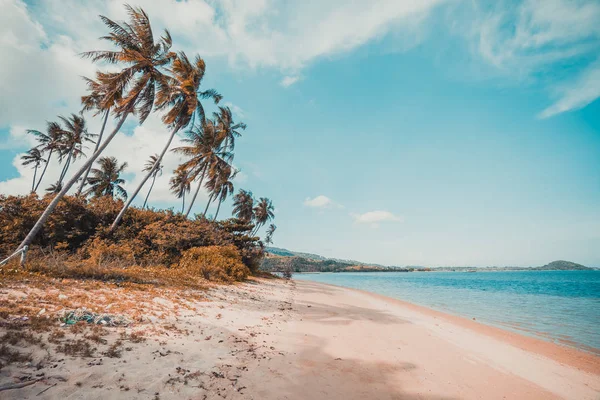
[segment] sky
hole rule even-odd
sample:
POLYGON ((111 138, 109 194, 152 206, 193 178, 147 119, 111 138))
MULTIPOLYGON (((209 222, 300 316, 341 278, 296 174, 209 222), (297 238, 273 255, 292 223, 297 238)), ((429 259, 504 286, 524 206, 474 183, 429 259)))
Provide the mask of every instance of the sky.
MULTIPOLYGON (((234 185, 272 199, 276 209, 274 246, 326 256, 399 266, 538 266, 560 258, 600 268, 600 23, 600 2, 569 0, 484 1, 472 0, 380 0, 364 1, 190 0, 138 1, 131 4, 145 8, 157 33, 167 27, 173 35, 174 49, 203 56, 208 67, 202 88, 214 88, 224 96, 223 101, 248 128, 236 143, 235 166, 241 170, 234 185)), ((96 69, 107 69, 78 56, 83 51, 109 48, 98 38, 107 32, 98 15, 121 21, 127 17, 121 1, 35 0, 0 0, 0 151, 0 194, 26 194, 30 190, 33 170, 20 164, 20 156, 35 144, 26 129, 43 130, 46 122, 81 110, 80 97, 86 92, 82 76, 92 77, 96 69)), ((105 152, 128 163, 125 188, 131 192, 142 178, 143 163, 165 145, 169 133, 156 112, 141 126, 132 118, 105 152)), ((180 201, 169 192, 168 180, 181 159, 170 152, 149 200, 152 207, 180 209, 180 201)), ((58 177, 60 167, 51 163, 42 188, 58 177)), ((85 114, 91 132, 98 132, 101 118, 85 114)), ((193 211, 203 212, 208 195, 202 191, 193 211)), ((229 200, 219 214, 224 217, 232 211, 229 200)), ((204 103, 211 112, 216 106, 204 103)))

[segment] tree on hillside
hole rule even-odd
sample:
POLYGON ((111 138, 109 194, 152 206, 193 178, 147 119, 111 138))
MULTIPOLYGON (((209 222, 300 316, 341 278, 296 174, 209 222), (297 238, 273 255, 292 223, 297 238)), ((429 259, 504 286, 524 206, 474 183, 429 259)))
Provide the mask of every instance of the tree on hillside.
POLYGON ((92 195, 95 197, 108 196, 113 197, 119 197, 123 199, 127 199, 127 191, 121 186, 126 182, 120 176, 127 166, 126 162, 119 164, 115 157, 102 157, 97 160, 98 168, 93 168, 87 182, 90 186, 84 195, 92 195))
POLYGON ((34 171, 34 175, 33 175, 31 192, 34 192, 37 174, 37 170, 42 163, 46 163, 46 161, 43 157, 42 152, 36 147, 34 147, 21 157, 22 165, 26 166, 29 165, 33 165, 34 171))
MULTIPOLYGON (((148 16, 142 9, 126 6, 130 19, 129 23, 119 24, 102 15, 101 18, 110 31, 103 39, 108 41, 117 47, 116 51, 108 51, 104 50, 87 52, 83 55, 90 58, 95 62, 100 61, 122 66, 122 70, 116 72, 104 73, 98 76, 98 82, 103 86, 107 87, 102 90, 109 95, 116 93, 124 93, 113 111, 118 121, 112 132, 89 159, 65 184, 57 195, 49 204, 38 220, 20 245, 19 249, 31 243, 59 202, 105 149, 121 128, 128 116, 136 111, 141 125, 153 109, 156 86, 164 81, 164 76, 161 69, 169 65, 174 57, 174 53, 170 52, 172 41, 169 32, 165 30, 165 35, 155 42, 154 36, 148 16)), ((102 100, 102 104, 109 104, 110 100, 102 100)))

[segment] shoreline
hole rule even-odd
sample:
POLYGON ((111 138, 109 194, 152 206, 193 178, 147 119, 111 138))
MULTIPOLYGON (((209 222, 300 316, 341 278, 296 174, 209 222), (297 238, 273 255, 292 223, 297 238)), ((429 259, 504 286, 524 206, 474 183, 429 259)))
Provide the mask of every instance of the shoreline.
POLYGON ((523 350, 531 352, 591 373, 600 373, 600 349, 589 348, 596 351, 588 351, 584 349, 544 340, 485 323, 459 315, 437 310, 426 306, 364 290, 319 282, 307 281, 313 283, 356 292, 386 301, 392 302, 419 312, 427 314, 436 318, 441 318, 464 327, 506 342, 523 350))

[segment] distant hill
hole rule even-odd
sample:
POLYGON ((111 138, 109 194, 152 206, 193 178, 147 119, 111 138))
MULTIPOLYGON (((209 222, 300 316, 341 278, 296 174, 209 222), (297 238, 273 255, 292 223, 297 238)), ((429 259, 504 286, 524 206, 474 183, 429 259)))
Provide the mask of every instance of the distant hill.
POLYGON ((545 265, 540 267, 535 267, 531 269, 535 270, 592 270, 593 268, 588 267, 572 262, 561 260, 557 260, 545 265))
POLYGON ((327 272, 360 271, 368 272, 375 271, 451 271, 455 272, 478 271, 504 271, 543 270, 547 271, 560 270, 593 270, 593 268, 587 267, 573 262, 561 260, 554 261, 543 266, 533 267, 518 267, 504 266, 482 267, 436 267, 408 266, 404 267, 384 266, 378 264, 359 262, 360 261, 329 258, 315 254, 292 251, 287 249, 272 247, 266 247, 267 256, 263 262, 262 269, 269 271, 279 271, 285 266, 291 267, 295 272, 327 272))

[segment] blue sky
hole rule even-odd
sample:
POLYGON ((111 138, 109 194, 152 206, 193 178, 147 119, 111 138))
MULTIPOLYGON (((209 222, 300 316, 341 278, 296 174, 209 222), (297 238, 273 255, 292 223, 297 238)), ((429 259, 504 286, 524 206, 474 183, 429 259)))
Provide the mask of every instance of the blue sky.
MULTIPOLYGON (((559 258, 600 267, 600 51, 600 4, 592 1, 551 1, 497 2, 492 9, 477 1, 377 1, 349 5, 340 1, 312 4, 261 0, 225 2, 141 2, 157 27, 169 26, 175 37, 175 47, 191 54, 200 53, 208 63, 205 88, 214 87, 248 128, 236 146, 236 165, 243 171, 235 185, 272 199, 276 207, 276 246, 330 256, 394 265, 540 265, 559 258)), ((104 32, 96 14, 124 19, 120 2, 107 1, 84 7, 78 2, 0 0, 4 16, 0 18, 0 51, 14 56, 0 59, 0 192, 26 193, 32 174, 18 163, 18 156, 32 144, 23 132, 24 128, 38 128, 57 115, 78 111, 78 99, 84 90, 78 76, 93 74, 94 66, 76 56, 81 51, 105 46, 95 39, 104 32)), ((156 115, 141 127, 132 122, 107 152, 130 164, 127 176, 130 189, 141 177, 140 168, 147 156, 161 148, 167 136, 156 115)), ((157 207, 179 207, 179 202, 167 191, 168 176, 179 160, 172 154, 150 200, 157 207)), ((203 210, 207 197, 204 193, 195 209, 203 210)), ((100 122, 89 119, 92 129, 100 122)))

